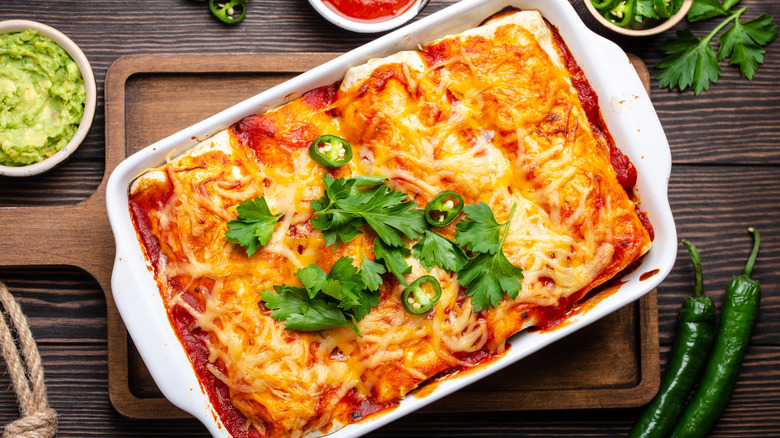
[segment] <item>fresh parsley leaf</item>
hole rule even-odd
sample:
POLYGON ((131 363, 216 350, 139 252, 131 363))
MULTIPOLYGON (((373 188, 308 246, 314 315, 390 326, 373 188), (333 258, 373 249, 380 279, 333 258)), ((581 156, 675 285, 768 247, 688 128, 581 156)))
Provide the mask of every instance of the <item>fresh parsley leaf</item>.
POLYGON ((734 25, 721 35, 718 41, 720 45, 718 53, 718 61, 730 57, 730 63, 738 65, 742 74, 749 80, 751 80, 759 64, 763 63, 764 46, 777 37, 777 29, 770 16, 763 14, 759 17, 743 23, 737 18, 734 25))
POLYGON ((310 299, 305 291, 301 294, 298 288, 287 286, 274 286, 275 291, 266 290, 259 293, 266 307, 273 310, 271 316, 280 321, 284 321, 285 328, 290 330, 309 331, 316 331, 339 327, 350 324, 344 313, 336 304, 320 299, 310 299))
POLYGON ((363 283, 370 291, 377 291, 382 282, 381 275, 387 272, 387 271, 383 265, 375 261, 369 260, 364 256, 363 256, 361 264, 360 273, 363 283))
POLYGON ((467 217, 456 224, 456 228, 457 232, 454 238, 455 243, 473 252, 480 252, 493 254, 498 250, 499 246, 500 231, 501 227, 505 225, 497 222, 490 207, 483 202, 475 203, 463 207, 467 217))
POLYGON ((358 228, 367 224, 388 246, 404 246, 404 236, 410 239, 417 239, 427 227, 421 211, 416 208, 418 203, 407 200, 408 195, 380 183, 385 179, 376 177, 355 177, 334 179, 327 174, 322 178, 326 189, 323 197, 312 202, 311 206, 314 210, 314 216, 311 220, 312 225, 323 233, 326 245, 330 246, 340 241, 345 243, 363 232, 358 228))
MULTIPOLYGON (((378 292, 366 290, 359 294, 357 302, 349 309, 355 320, 358 321, 362 320, 371 310, 379 305, 380 300, 378 292)), ((359 331, 355 332, 360 335, 359 331)))
MULTIPOLYGON (((730 11, 732 8, 734 6, 742 0, 724 0, 723 2, 723 6, 726 11, 730 11)), ((701 0, 696 0, 699 1, 701 0)))
POLYGON ((636 14, 641 21, 641 17, 644 17, 658 19, 659 17, 654 5, 654 0, 638 0, 637 5, 636 14))
MULTIPOLYGON (((272 310, 271 317, 283 322, 288 330, 315 331, 349 325, 358 335, 362 336, 355 323, 364 318, 373 308, 379 305, 378 283, 373 291, 363 282, 363 276, 353 264, 353 259, 345 256, 336 261, 327 275, 318 265, 310 265, 297 271, 296 275, 304 286, 275 285, 273 289, 259 292, 266 307, 272 310)), ((373 272, 377 272, 376 267, 369 267, 373 272)))
POLYGON ((358 270, 353 264, 353 258, 344 256, 340 258, 332 267, 322 287, 322 292, 327 295, 339 301, 339 307, 347 311, 360 304, 361 300, 359 296, 364 288, 361 276, 357 275, 358 270))
POLYGON ((269 242, 273 234, 275 224, 282 215, 273 215, 270 210, 264 197, 256 197, 253 199, 248 199, 238 204, 237 209, 238 215, 236 219, 228 222, 228 229, 225 233, 225 240, 229 242, 236 243, 246 247, 246 253, 250 257, 255 253, 259 246, 264 246, 269 242))
POLYGON ((409 284, 403 275, 410 273, 412 268, 406 263, 405 259, 411 255, 411 251, 405 247, 396 247, 387 245, 380 239, 374 239, 374 251, 376 259, 381 259, 389 272, 391 272, 405 287, 409 284))
POLYGON ((718 0, 695 0, 686 16, 687 20, 690 22, 700 21, 720 16, 728 15, 728 9, 740 0, 731 3, 727 8, 718 0))
POLYGON ((297 271, 296 275, 299 279, 307 291, 310 298, 314 298, 318 292, 322 290, 322 288, 327 278, 327 273, 316 264, 311 264, 297 271))
POLYGON ((470 296, 474 310, 478 312, 499 305, 505 294, 512 299, 516 298, 521 288, 520 280, 524 278, 522 269, 512 264, 505 256, 503 252, 503 245, 508 233, 509 225, 516 206, 512 206, 506 228, 500 241, 498 250, 493 253, 483 252, 468 260, 458 272, 458 281, 460 285, 466 288, 466 296, 470 296))
POLYGON ((436 265, 445 270, 450 271, 457 271, 461 269, 466 261, 467 257, 461 248, 450 240, 430 230, 426 230, 423 236, 412 248, 414 257, 419 259, 424 268, 429 271, 436 265))
POLYGON ((677 87, 682 91, 691 86, 696 95, 708 89, 710 82, 716 83, 722 70, 717 62, 731 56, 730 63, 738 65, 742 74, 751 80, 759 64, 763 63, 764 46, 776 38, 777 30, 771 16, 764 14, 747 22, 742 22, 738 19, 746 11, 745 7, 730 13, 730 9, 740 0, 726 0, 723 4, 716 0, 697 0, 688 17, 692 21, 723 15, 729 15, 712 32, 699 40, 687 29, 678 31, 676 39, 665 41, 659 46, 669 55, 655 66, 662 70, 657 76, 661 88, 672 88, 677 87), (720 47, 716 56, 710 41, 733 20, 734 24, 719 37, 720 47))
POLYGON ((722 70, 717 61, 716 55, 711 45, 710 41, 717 32, 712 33, 701 39, 696 38, 688 28, 677 31, 677 38, 662 42, 660 47, 668 56, 655 66, 662 70, 657 76, 661 88, 672 88, 677 87, 682 91, 691 86, 695 96, 708 89, 710 82, 716 83, 722 70))

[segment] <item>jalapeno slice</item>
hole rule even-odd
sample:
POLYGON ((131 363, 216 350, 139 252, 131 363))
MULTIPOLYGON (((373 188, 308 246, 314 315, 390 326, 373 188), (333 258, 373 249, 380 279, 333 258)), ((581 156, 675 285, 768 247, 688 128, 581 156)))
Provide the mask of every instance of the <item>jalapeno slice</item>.
POLYGON ((442 291, 439 281, 431 275, 424 275, 417 279, 404 289, 402 296, 402 303, 405 309, 408 313, 416 315, 423 314, 431 310, 436 303, 440 299, 442 291))
POLYGON ((353 154, 350 144, 342 138, 334 135, 322 135, 312 142, 308 151, 309 155, 313 161, 322 166, 329 169, 333 169, 341 166, 351 161, 353 154))
POLYGON ((425 216, 426 220, 430 225, 438 227, 447 225, 453 221, 460 213, 463 210, 464 204, 462 197, 458 194, 452 191, 443 191, 436 195, 432 201, 428 203, 425 209, 425 216))
POLYGON ((246 7, 245 0, 209 0, 209 7, 213 15, 217 17, 221 21, 228 24, 233 24, 242 21, 246 14, 246 7))

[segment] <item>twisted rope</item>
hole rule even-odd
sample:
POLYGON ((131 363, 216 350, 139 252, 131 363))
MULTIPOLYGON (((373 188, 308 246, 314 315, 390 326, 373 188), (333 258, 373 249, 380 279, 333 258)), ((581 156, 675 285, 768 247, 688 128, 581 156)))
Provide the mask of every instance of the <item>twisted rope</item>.
POLYGON ((6 425, 3 438, 51 438, 57 433, 57 413, 49 407, 40 355, 29 328, 28 322, 19 305, 4 284, 0 283, 0 302, 6 312, 0 320, 0 342, 2 350, 20 406, 22 417, 6 425), (6 319, 10 321, 17 334, 21 348, 21 357, 6 319))

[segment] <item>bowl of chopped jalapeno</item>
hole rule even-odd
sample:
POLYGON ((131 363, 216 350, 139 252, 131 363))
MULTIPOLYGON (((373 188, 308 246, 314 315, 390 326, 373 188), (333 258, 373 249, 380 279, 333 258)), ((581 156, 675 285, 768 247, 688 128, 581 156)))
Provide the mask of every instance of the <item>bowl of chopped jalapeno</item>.
POLYGON ((673 27, 684 19, 694 0, 583 0, 586 7, 596 21, 608 29, 622 35, 638 37, 657 35, 673 27))
POLYGON ((72 40, 60 32, 44 24, 25 20, 10 20, 0 22, 0 117, 0 175, 15 177, 36 175, 50 170, 68 158, 78 147, 86 136, 93 120, 96 104, 96 85, 92 69, 85 55, 72 40))

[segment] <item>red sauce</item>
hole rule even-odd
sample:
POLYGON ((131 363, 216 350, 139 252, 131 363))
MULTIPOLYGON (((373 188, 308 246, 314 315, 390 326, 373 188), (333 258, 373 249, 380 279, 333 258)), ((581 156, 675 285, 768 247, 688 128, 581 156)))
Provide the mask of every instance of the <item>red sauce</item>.
POLYGON ((372 403, 371 401, 363 399, 359 396, 357 390, 353 388, 353 389, 347 392, 340 402, 350 407, 350 415, 348 421, 351 423, 357 422, 375 413, 397 406, 398 402, 392 403, 380 404, 372 403))
POLYGON ((564 60, 571 77, 572 83, 578 94, 584 110, 593 129, 595 134, 605 139, 608 144, 611 164, 619 182, 629 194, 636 183, 637 177, 636 169, 627 156, 617 148, 608 130, 601 114, 597 95, 589 83, 555 26, 547 22, 556 43, 562 51, 564 60))
POLYGON ((323 0, 323 2, 328 8, 345 17, 362 21, 371 22, 379 22, 386 21, 401 15, 409 9, 415 2, 415 0, 323 0))
POLYGON ((335 100, 338 87, 338 82, 330 85, 320 87, 309 91, 303 94, 302 99, 305 102, 314 110, 321 110, 332 104, 335 100))
POLYGON ((130 212, 135 222, 136 229, 140 239, 146 249, 146 254, 153 268, 157 271, 161 254, 161 249, 159 241, 153 234, 152 226, 149 217, 149 212, 156 209, 157 206, 165 204, 173 193, 171 188, 171 191, 155 193, 145 197, 136 197, 131 199, 129 203, 130 212))
POLYGON ((645 281, 660 273, 660 269, 653 269, 653 270, 643 273, 640 276, 640 281, 645 281))
POLYGON ((537 307, 532 310, 537 316, 538 320, 536 327, 538 330, 545 331, 550 330, 559 326, 569 316, 572 309, 572 304, 580 298, 579 294, 574 293, 568 297, 561 297, 555 305, 547 306, 541 306, 537 307))
MULTIPOLYGON (((201 384, 201 388, 205 391, 214 408, 216 413, 230 434, 235 438, 261 438, 256 429, 246 429, 246 417, 232 405, 228 387, 211 373, 207 368, 209 353, 204 340, 208 335, 200 330, 191 330, 190 328, 195 319, 180 306, 175 306, 169 316, 172 325, 184 347, 201 384)), ((173 191, 161 192, 149 197, 134 197, 130 199, 130 208, 141 242, 146 250, 146 254, 154 270, 158 272, 161 255, 160 246, 158 239, 152 233, 149 214, 156 206, 166 202, 171 195, 173 191)), ((172 279, 168 284, 172 289, 183 290, 183 283, 178 279, 172 279)), ((184 294, 185 301, 197 308, 197 299, 190 294, 184 294)))
POLYGON ((246 428, 246 418, 232 405, 228 387, 211 372, 207 368, 209 352, 204 341, 207 334, 199 330, 190 330, 190 326, 194 322, 194 318, 179 306, 175 306, 171 315, 173 325, 189 357, 200 382, 220 419, 233 438, 260 438, 261 436, 255 428, 246 428))

